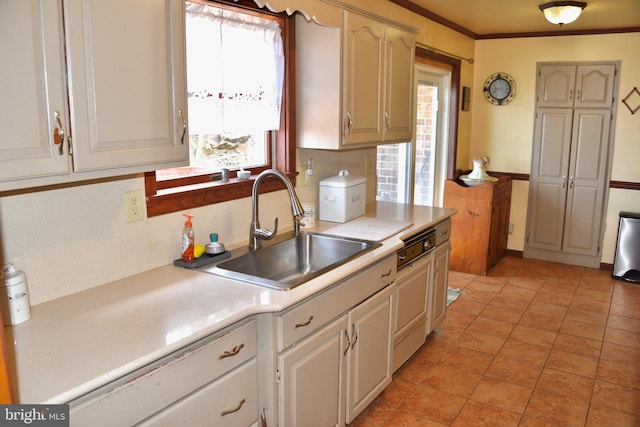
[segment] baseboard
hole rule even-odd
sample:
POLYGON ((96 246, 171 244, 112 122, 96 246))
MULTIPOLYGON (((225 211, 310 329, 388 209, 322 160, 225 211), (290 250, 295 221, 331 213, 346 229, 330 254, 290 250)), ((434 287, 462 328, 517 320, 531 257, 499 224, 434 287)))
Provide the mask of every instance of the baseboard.
MULTIPOLYGON (((524 252, 519 250, 515 250, 507 249, 505 255, 508 256, 522 258, 524 257, 524 252)), ((607 263, 600 263, 599 270, 612 271, 613 271, 613 264, 607 263)))

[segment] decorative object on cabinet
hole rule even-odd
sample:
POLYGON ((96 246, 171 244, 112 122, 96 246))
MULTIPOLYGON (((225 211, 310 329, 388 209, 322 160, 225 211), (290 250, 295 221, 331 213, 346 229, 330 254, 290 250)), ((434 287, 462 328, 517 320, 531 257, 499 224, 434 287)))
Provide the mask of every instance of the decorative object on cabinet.
POLYGON ((634 102, 635 106, 635 107, 629 104, 634 101, 630 99, 635 96, 640 98, 640 91, 636 88, 638 87, 634 87, 629 93, 622 101, 632 114, 635 114, 640 108, 640 99, 638 99, 634 102))
POLYGON ((474 168, 470 174, 460 176, 460 178, 463 182, 469 186, 473 186, 496 182, 499 180, 497 178, 489 176, 486 171, 486 166, 490 161, 489 157, 485 156, 485 157, 473 157, 474 168))
POLYGON ((456 271, 484 275, 492 267, 506 254, 511 196, 512 177, 502 176, 494 184, 469 187, 462 185, 457 180, 449 180, 445 181, 444 206, 450 208, 455 208, 459 214, 452 216, 451 239, 450 269, 456 271))
POLYGON ((485 98, 491 103, 498 106, 505 105, 511 102, 515 96, 516 90, 515 80, 508 74, 503 72, 499 72, 488 77, 484 84, 483 91, 485 98))
POLYGON ((551 23, 561 25, 571 23, 578 19, 582 11, 588 4, 584 2, 574 1, 553 1, 551 2, 539 5, 539 9, 543 12, 546 19, 551 23))

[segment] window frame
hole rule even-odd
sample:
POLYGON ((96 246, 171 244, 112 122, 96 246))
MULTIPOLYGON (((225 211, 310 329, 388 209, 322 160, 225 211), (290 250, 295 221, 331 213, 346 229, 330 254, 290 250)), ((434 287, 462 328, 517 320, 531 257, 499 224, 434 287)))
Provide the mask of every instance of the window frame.
MULTIPOLYGON (((295 108, 295 18, 284 13, 274 13, 265 8, 260 10, 251 0, 232 1, 218 0, 207 1, 191 0, 189 1, 205 4, 213 4, 217 7, 253 14, 274 16, 281 25, 285 58, 285 74, 281 110, 280 129, 271 133, 273 148, 268 154, 271 166, 263 166, 246 169, 251 171, 253 178, 243 181, 237 180, 236 171, 230 171, 230 180, 226 182, 210 180, 211 173, 158 181, 154 170, 144 174, 147 212, 147 217, 151 217, 198 207, 249 197, 251 194, 254 176, 271 167, 285 173, 295 186, 297 173, 296 169, 295 108)), ((267 179, 260 188, 262 194, 287 188, 279 180, 267 179)))

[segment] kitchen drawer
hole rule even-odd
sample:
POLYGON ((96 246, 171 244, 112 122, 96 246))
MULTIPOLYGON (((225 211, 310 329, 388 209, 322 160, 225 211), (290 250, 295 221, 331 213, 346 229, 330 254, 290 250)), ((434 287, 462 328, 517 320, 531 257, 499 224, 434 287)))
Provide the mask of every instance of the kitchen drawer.
POLYGON ((342 313, 348 310, 394 281, 396 276, 396 257, 393 255, 364 270, 320 295, 298 305, 281 315, 277 316, 277 349, 280 351, 315 331, 342 313))
POLYGON ((144 422, 140 426, 148 427, 203 426, 248 426, 258 422, 257 367, 256 359, 237 369, 173 405, 144 422))
POLYGON ((147 367, 134 372, 85 396, 70 403, 70 422, 72 426, 98 426, 131 425, 146 418, 226 373, 248 360, 256 356, 257 336, 255 319, 227 332, 193 344, 177 353, 168 356, 147 367))
POLYGON ((449 240, 451 233, 451 220, 450 218, 436 225, 436 246, 438 246, 445 242, 449 240))

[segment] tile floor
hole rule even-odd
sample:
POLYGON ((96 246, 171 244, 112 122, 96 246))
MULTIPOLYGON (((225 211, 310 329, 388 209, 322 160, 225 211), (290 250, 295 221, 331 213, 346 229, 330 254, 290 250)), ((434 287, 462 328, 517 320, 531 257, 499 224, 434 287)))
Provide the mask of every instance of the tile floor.
POLYGON ((428 338, 424 346, 394 374, 392 383, 351 425, 358 426, 602 426, 610 427, 640 426, 640 286, 612 280, 609 271, 598 270, 506 256, 484 277, 450 271, 449 286, 463 289, 464 293, 448 307, 445 320, 428 338))

